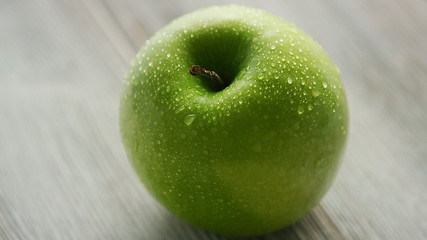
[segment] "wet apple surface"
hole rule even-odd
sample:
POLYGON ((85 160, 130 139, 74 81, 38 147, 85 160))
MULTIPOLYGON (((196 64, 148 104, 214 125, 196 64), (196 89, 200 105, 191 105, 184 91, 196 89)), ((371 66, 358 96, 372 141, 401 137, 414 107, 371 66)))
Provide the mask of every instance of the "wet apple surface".
POLYGON ((340 158, 345 145, 348 125, 348 112, 345 94, 338 69, 319 45, 309 36, 289 22, 261 10, 233 5, 202 9, 177 19, 158 32, 146 43, 133 61, 123 87, 120 106, 120 122, 122 137, 128 156, 141 180, 150 193, 163 205, 175 215, 195 226, 211 231, 231 236, 252 236, 271 232, 292 224, 311 210, 328 190, 340 165, 340 158), (220 83, 210 74, 189 74, 194 65, 219 75, 220 83))

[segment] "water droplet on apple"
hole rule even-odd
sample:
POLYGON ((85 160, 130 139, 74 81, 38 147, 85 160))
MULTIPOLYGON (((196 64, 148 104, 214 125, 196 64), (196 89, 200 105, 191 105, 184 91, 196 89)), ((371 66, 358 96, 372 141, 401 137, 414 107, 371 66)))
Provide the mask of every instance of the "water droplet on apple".
POLYGON ((313 105, 311 104, 308 105, 308 109, 310 112, 313 108, 313 105))
POLYGON ((326 82, 323 82, 322 84, 324 88, 328 88, 326 87, 328 86, 326 82))
POLYGON ((184 105, 181 105, 176 111, 176 113, 178 113, 184 110, 185 109, 184 105))
POLYGON ((292 84, 293 80, 289 77, 288 76, 288 80, 287 80, 289 84, 292 84))
POLYGON ((275 45, 271 45, 271 49, 273 50, 277 48, 276 47, 275 45))
POLYGON ((194 115, 196 114, 191 114, 187 115, 184 119, 184 123, 188 126, 192 124, 196 116, 194 115))
POLYGON ((312 94, 315 98, 316 97, 319 96, 320 92, 316 89, 313 89, 312 94))
POLYGON ((302 106, 298 106, 297 111, 298 111, 298 115, 299 113, 300 115, 304 113, 304 108, 302 106))
POLYGON ((276 79, 279 79, 279 76, 277 75, 275 75, 274 78, 274 79, 278 80, 276 79))
POLYGON ((262 75, 261 73, 258 77, 259 80, 262 80, 264 77, 263 73, 262 75))
POLYGON ((346 128, 343 126, 341 126, 342 134, 345 135, 346 135, 346 128))

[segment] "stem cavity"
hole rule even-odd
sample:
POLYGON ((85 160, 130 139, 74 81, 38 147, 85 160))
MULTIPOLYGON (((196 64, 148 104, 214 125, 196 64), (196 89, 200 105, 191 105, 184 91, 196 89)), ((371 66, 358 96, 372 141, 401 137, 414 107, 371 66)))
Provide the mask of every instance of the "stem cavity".
POLYGON ((223 88, 225 85, 223 81, 219 76, 218 74, 213 71, 208 70, 198 65, 194 65, 190 68, 189 72, 194 76, 201 75, 205 75, 212 79, 219 87, 223 88))

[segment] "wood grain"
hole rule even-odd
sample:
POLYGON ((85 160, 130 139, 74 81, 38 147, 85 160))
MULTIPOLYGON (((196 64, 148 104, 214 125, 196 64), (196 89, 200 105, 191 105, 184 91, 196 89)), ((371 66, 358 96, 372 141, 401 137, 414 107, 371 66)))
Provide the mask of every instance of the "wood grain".
MULTIPOLYGON (((0 239, 224 239, 223 237, 194 228, 172 216, 150 197, 130 167, 121 144, 118 125, 118 102, 122 79, 132 58, 144 42, 156 31, 176 17, 207 5, 203 1, 184 0, 180 1, 124 0, 57 1, 53 0, 29 1, 3 0, 0 4, 0 165, 0 239)), ((291 1, 265 0, 233 2, 265 9, 295 23, 319 41, 339 67, 347 92, 351 116, 350 135, 342 167, 332 188, 323 200, 310 214, 294 225, 284 230, 254 239, 427 239, 427 93, 427 2, 420 0, 337 1, 291 1)), ((217 1, 210 4, 224 4, 228 1, 217 1)))

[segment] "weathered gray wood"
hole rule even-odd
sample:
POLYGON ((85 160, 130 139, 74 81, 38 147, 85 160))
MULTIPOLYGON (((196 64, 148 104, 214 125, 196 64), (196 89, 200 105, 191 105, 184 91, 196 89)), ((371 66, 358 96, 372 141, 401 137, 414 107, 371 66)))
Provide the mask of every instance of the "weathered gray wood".
MULTIPOLYGON (((31 1, 2 0, 0 6, 0 239, 225 239, 192 227, 172 216, 150 197, 130 167, 121 144, 118 125, 118 102, 122 79, 132 58, 144 42, 157 30, 178 16, 207 5, 202 1, 184 0, 180 1, 126 0, 57 1, 53 0, 31 1)), ((240 3, 261 8, 294 22, 321 43, 339 67, 347 92, 351 116, 350 136, 342 167, 331 190, 317 207, 303 219, 291 227, 256 239, 427 239, 427 93, 427 2, 419 0, 337 1, 291 1, 266 0, 262 1, 240 1, 240 3)))

